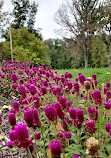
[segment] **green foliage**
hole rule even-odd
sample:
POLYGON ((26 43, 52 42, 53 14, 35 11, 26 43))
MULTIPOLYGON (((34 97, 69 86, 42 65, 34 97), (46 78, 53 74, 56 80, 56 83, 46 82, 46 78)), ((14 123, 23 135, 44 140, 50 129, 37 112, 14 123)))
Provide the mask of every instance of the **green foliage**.
POLYGON ((69 54, 69 50, 66 49, 68 48, 65 42, 61 40, 57 39, 48 39, 50 40, 46 40, 45 43, 48 47, 47 50, 49 57, 50 55, 51 61, 51 65, 53 69, 55 67, 59 69, 63 68, 63 69, 67 68, 71 68, 71 56, 69 54))
MULTIPOLYGON (((48 56, 47 55, 47 51, 46 53, 47 48, 44 44, 39 38, 35 37, 35 35, 28 32, 25 28, 26 27, 23 27, 19 29, 12 29, 12 35, 13 47, 14 59, 19 60, 31 61, 31 63, 35 64, 39 63, 40 64, 46 63, 44 64, 48 65, 50 64, 50 60, 48 56)), ((3 50, 9 54, 10 54, 10 41, 8 40, 5 42, 4 42, 3 46, 3 50)), ((9 33, 7 36, 7 40, 8 38, 9 40, 9 33)))
POLYGON ((95 67, 102 67, 107 66, 107 56, 106 47, 103 41, 102 40, 101 36, 95 36, 92 41, 92 60, 95 67))

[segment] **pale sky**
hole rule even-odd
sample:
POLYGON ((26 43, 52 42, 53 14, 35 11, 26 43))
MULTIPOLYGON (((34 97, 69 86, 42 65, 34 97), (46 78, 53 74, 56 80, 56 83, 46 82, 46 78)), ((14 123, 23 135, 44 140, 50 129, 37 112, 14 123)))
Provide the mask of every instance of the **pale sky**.
MULTIPOLYGON (((60 28, 60 27, 54 20, 54 16, 55 12, 59 9, 59 7, 63 0, 35 0, 35 2, 37 2, 39 4, 38 9, 36 20, 35 26, 36 30, 37 28, 41 28, 42 29, 41 31, 43 38, 43 39, 54 38, 61 38, 56 32, 55 30, 60 28)), ((11 3, 11 0, 4 0, 4 10, 7 11, 12 11, 13 9, 13 7, 11 3)), ((32 1, 34 0, 29 0, 32 1)))

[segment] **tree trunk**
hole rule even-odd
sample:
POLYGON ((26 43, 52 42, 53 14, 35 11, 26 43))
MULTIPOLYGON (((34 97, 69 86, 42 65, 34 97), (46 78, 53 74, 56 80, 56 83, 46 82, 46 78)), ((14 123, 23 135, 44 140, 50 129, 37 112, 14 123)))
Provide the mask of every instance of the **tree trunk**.
POLYGON ((85 68, 88 68, 88 53, 86 51, 84 55, 85 61, 85 68))
POLYGON ((110 51, 109 47, 107 47, 107 51, 108 59, 108 67, 111 67, 111 60, 110 51))

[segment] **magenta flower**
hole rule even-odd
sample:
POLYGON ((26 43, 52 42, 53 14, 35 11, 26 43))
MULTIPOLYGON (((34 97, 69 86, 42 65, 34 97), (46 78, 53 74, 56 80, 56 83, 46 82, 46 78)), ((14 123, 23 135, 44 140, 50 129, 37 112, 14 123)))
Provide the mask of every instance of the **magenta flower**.
POLYGON ((42 86, 40 90, 40 91, 42 94, 43 95, 47 93, 47 90, 45 86, 42 86))
POLYGON ((105 102, 104 104, 106 109, 111 109, 111 102, 105 102))
POLYGON ((28 132, 26 124, 22 123, 20 123, 15 126, 15 130, 17 135, 17 138, 19 142, 22 142, 29 138, 29 132, 28 132))
POLYGON ((84 75, 82 74, 80 75, 79 76, 79 80, 82 85, 83 85, 85 80, 86 80, 84 75))
POLYGON ((62 152, 62 150, 61 145, 59 141, 54 140, 54 142, 53 140, 50 144, 51 152, 53 157, 56 158, 60 157, 60 156, 62 152))
POLYGON ((77 93, 79 93, 79 83, 77 82, 75 82, 73 86, 74 87, 74 91, 77 93))
POLYGON ((97 80, 93 80, 91 83, 92 85, 93 90, 96 86, 97 88, 97 80))
POLYGON ((11 76, 12 79, 15 83, 18 79, 15 73, 12 73, 11 76))
POLYGON ((12 85, 11 85, 14 90, 16 89, 18 85, 16 83, 12 83, 12 85))
POLYGON ((96 105, 101 105, 102 103, 102 98, 101 91, 99 90, 95 90, 93 95, 95 102, 96 105))
POLYGON ((92 106, 90 106, 89 108, 88 106, 88 111, 89 117, 90 119, 97 120, 98 118, 98 110, 96 109, 92 106))
POLYGON ((43 85, 47 87, 48 85, 48 84, 47 80, 44 80, 43 83, 43 85))
POLYGON ((45 114, 50 121, 55 121, 53 120, 57 121, 57 112, 56 108, 55 108, 51 105, 46 105, 44 109, 45 113, 45 114))
POLYGON ((82 109, 77 109, 77 116, 78 120, 80 123, 84 122, 84 114, 82 109))
POLYGON ((65 134, 66 138, 70 139, 72 137, 71 132, 65 132, 65 134))
POLYGON ((59 102, 56 102, 51 105, 54 106, 56 108, 58 117, 62 119, 64 118, 65 113, 63 112, 59 102))
POLYGON ((72 119, 76 119, 77 111, 75 108, 70 108, 69 111, 70 116, 72 119))
POLYGON ((59 141, 60 142, 62 147, 66 145, 66 137, 64 131, 61 130, 57 135, 57 137, 59 141))
POLYGON ((110 82, 107 82, 106 85, 106 87, 109 91, 110 87, 110 82))
POLYGON ((12 148, 14 144, 12 141, 10 141, 6 143, 6 147, 7 146, 10 148, 12 148))
POLYGON ((24 112, 24 119, 27 124, 28 127, 32 127, 33 125, 33 114, 31 109, 27 108, 24 112))
POLYGON ((59 101, 63 108, 66 108, 66 101, 67 101, 65 96, 60 96, 59 99, 59 101))
POLYGON ((15 130, 11 130, 9 133, 9 137, 12 142, 14 142, 14 144, 17 144, 17 134, 15 130))
POLYGON ((29 86, 29 90, 32 95, 35 95, 37 91, 35 86, 32 84, 29 86))
POLYGON ((96 74, 93 74, 92 77, 93 80, 96 80, 96 74))
POLYGON ((107 123, 105 127, 106 131, 109 132, 111 128, 111 124, 109 123, 107 123))
POLYGON ((11 126, 14 126, 16 123, 16 118, 14 113, 9 113, 8 116, 9 122, 11 126))
POLYGON ((41 138, 40 133, 38 131, 34 133, 35 139, 38 140, 41 138))
POLYGON ((33 103, 33 104, 35 108, 39 108, 40 106, 39 98, 37 94, 36 93, 33 97, 33 101, 32 99, 33 103))
POLYGON ((13 102, 13 107, 16 113, 17 112, 19 111, 19 103, 16 101, 13 102))
POLYGON ((86 120, 85 124, 86 126, 87 131, 92 134, 93 133, 96 131, 95 124, 94 120, 89 119, 91 120, 86 120))
POLYGON ((18 91, 22 97, 23 98, 25 99, 26 97, 26 91, 24 86, 23 85, 19 85, 17 89, 18 89, 18 91))
POLYGON ((41 122, 38 114, 37 109, 32 109, 33 117, 34 123, 33 128, 36 128, 41 126, 41 122))

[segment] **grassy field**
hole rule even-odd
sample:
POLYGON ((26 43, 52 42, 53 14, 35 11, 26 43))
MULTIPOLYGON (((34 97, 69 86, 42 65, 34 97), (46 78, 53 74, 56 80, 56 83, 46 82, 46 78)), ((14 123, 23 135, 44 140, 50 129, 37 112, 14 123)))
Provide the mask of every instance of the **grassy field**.
POLYGON ((89 68, 87 69, 64 69, 58 70, 58 74, 62 74, 60 73, 64 72, 62 73, 69 72, 73 75, 73 78, 78 77, 78 73, 80 72, 86 76, 86 77, 90 77, 93 75, 91 74, 96 74, 98 83, 100 85, 102 83, 111 82, 111 68, 89 68))

